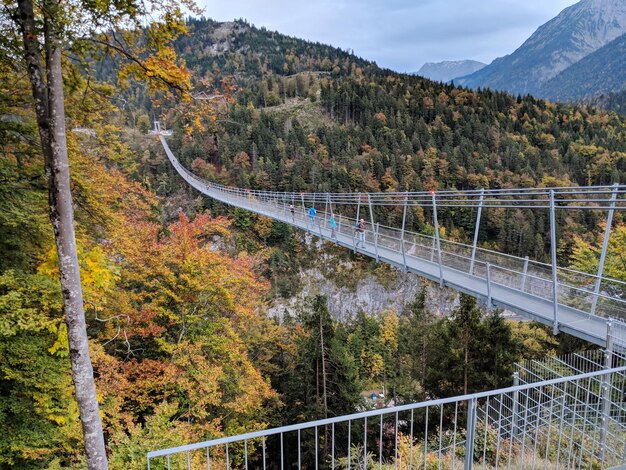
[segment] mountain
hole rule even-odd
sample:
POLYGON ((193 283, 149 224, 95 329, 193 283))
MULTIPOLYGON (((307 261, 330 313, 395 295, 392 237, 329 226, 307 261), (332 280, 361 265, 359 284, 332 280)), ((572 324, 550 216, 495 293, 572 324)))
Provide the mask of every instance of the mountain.
POLYGON ((540 27, 512 54, 497 59, 484 68, 455 82, 471 88, 484 87, 507 91, 514 94, 535 94, 541 85, 584 57, 612 41, 626 32, 626 0, 581 0, 580 2, 563 10, 560 14, 540 27))
POLYGON ((577 62, 546 82, 540 87, 537 95, 557 101, 574 101, 589 98, 604 93, 618 92, 626 89, 626 34, 623 35, 577 62))
POLYGON ((477 71, 486 66, 484 63, 473 60, 461 60, 457 61, 444 61, 435 63, 429 62, 425 63, 415 74, 435 81, 448 82, 457 77, 468 75, 477 71))

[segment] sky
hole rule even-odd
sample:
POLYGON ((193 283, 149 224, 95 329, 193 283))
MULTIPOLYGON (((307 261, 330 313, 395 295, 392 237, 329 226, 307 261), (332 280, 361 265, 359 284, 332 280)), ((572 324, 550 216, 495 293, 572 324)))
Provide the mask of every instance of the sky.
POLYGON ((495 58, 511 53, 541 25, 578 0, 334 0, 197 0, 204 11, 204 16, 220 21, 226 21, 242 18, 259 27, 264 26, 270 30, 351 50, 362 58, 375 61, 378 65, 402 72, 415 72, 426 62, 449 60, 471 59, 489 63, 495 58))

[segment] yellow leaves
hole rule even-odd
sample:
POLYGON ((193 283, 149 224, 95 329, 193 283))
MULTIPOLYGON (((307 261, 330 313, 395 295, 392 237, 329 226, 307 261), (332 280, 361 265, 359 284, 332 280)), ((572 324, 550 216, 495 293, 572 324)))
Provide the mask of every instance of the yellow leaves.
POLYGON ((155 54, 148 56, 145 60, 132 61, 122 65, 119 71, 119 79, 121 83, 128 84, 128 80, 131 78, 137 81, 143 81, 147 82, 149 91, 152 93, 159 91, 165 92, 168 96, 172 94, 173 90, 179 90, 184 101, 191 98, 186 94, 191 88, 191 75, 184 64, 177 62, 175 51, 172 46, 163 46, 155 54))
POLYGON ((270 236, 272 228, 273 223, 272 219, 266 218, 268 217, 259 216, 254 226, 254 230, 259 236, 261 239, 266 240, 270 236))
POLYGON ((48 415, 48 419, 56 423, 57 425, 62 426, 66 424, 66 420, 65 417, 56 415, 48 415))
MULTIPOLYGON (((112 291, 119 277, 119 272, 117 267, 106 255, 102 247, 96 246, 90 249, 86 249, 81 245, 77 243, 77 250, 81 272, 81 283, 83 287, 85 300, 92 303, 97 309, 101 308, 99 304, 103 299, 104 295, 112 291)), ((44 275, 53 279, 58 279, 59 275, 58 266, 58 258, 56 249, 53 245, 46 253, 38 269, 39 274, 44 275)))
POLYGON ((64 322, 60 323, 57 329, 57 337, 55 341, 48 351, 51 355, 56 355, 60 357, 69 357, 69 346, 67 332, 67 327, 64 322))
POLYGON ((373 379, 381 376, 384 371, 385 366, 383 357, 379 354, 375 352, 368 350, 362 350, 360 356, 360 361, 363 368, 367 371, 369 378, 373 379))
MULTIPOLYGON (((598 269, 606 222, 602 222, 597 233, 596 239, 591 241, 584 240, 582 237, 574 237, 571 260, 572 266, 581 271, 596 274, 598 269)), ((606 258, 603 273, 604 276, 619 280, 626 281, 626 261, 623 254, 626 253, 626 224, 620 223, 612 228, 610 235, 606 258)))
POLYGON ((380 328, 380 334, 381 340, 386 350, 390 352, 396 351, 398 347, 398 334, 399 320, 397 314, 389 309, 381 313, 382 322, 380 328))

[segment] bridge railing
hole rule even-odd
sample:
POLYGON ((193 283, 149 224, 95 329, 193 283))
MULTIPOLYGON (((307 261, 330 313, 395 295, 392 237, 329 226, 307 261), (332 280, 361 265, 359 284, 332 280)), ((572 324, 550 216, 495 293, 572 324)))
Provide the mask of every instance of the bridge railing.
POLYGON ((531 463, 552 468, 607 467, 626 464, 626 415, 623 400, 626 366, 463 396, 385 408, 376 408, 354 414, 214 439, 205 442, 148 452, 148 469, 197 468, 307 468, 311 469, 358 468, 430 468, 433 462, 441 468, 469 468, 478 463, 494 468, 517 468, 531 463), (602 418, 607 408, 611 418, 603 429, 602 418), (613 393, 603 393, 606 388, 613 393))
POLYGON ((554 304, 553 321, 555 332, 559 329, 559 306, 568 307, 583 314, 604 318, 626 318, 626 282, 604 276, 603 271, 614 210, 626 210, 626 186, 619 185, 579 188, 533 188, 488 190, 391 193, 306 193, 263 191, 229 187, 203 180, 184 168, 173 155, 164 138, 160 137, 169 159, 183 178, 198 190, 221 201, 290 223, 329 240, 331 236, 328 220, 332 213, 338 223, 336 242, 363 250, 363 246, 357 247, 358 238, 354 231, 357 220, 362 217, 367 221, 365 237, 368 254, 377 258, 384 253, 393 254, 385 259, 402 257, 394 264, 407 268, 407 260, 415 260, 414 266, 425 260, 438 265, 440 282, 444 284, 443 267, 454 270, 480 280, 486 285, 481 294, 490 302, 490 290, 495 286, 502 286, 554 304), (550 216, 551 255, 552 264, 481 248, 477 243, 483 209, 509 209, 545 210, 550 216), (556 213, 565 210, 590 210, 607 212, 607 221, 602 252, 597 273, 592 274, 556 265, 556 213), (476 209, 476 218, 473 245, 447 240, 436 229, 432 235, 409 231, 406 224, 407 212, 418 206, 432 213, 432 227, 439 227, 437 210, 450 209, 461 210, 476 209), (394 212, 402 221, 400 228, 382 224, 381 211, 394 212), (317 213, 312 227, 306 211, 311 207, 316 207, 317 213), (290 213, 289 206, 294 205, 294 217, 290 213))

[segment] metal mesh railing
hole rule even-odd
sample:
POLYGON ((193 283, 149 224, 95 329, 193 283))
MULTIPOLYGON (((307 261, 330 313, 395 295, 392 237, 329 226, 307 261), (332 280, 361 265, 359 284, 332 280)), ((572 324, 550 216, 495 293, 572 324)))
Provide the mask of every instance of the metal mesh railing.
POLYGON ((459 397, 366 411, 355 414, 233 436, 148 453, 149 469, 242 468, 353 469, 376 468, 424 469, 439 468, 470 468, 474 465, 484 468, 533 468, 537 465, 544 468, 606 468, 626 464, 626 409, 623 398, 626 381, 626 366, 459 397))
POLYGON ((562 325, 572 325, 569 332, 599 344, 605 340, 603 322, 610 317, 626 319, 626 282, 556 265, 555 211, 568 210, 607 210, 611 220, 613 211, 626 209, 626 185, 579 188, 543 188, 473 191, 443 191, 435 193, 306 193, 257 191, 223 186, 203 180, 182 167, 160 134, 161 142, 173 166, 189 184, 204 194, 229 204, 250 210, 309 231, 319 236, 389 263, 463 289, 487 300, 488 305, 495 304, 525 313, 528 303, 524 297, 537 300, 528 313, 559 331, 562 325), (529 208, 548 211, 551 216, 551 245, 553 264, 548 264, 487 249, 477 246, 477 236, 480 225, 480 211, 484 208, 504 208, 508 207, 529 208), (433 212, 433 227, 438 227, 437 209, 457 209, 478 208, 473 246, 444 239, 436 229, 433 235, 412 232, 406 229, 407 211, 416 205, 433 212), (402 223, 400 227, 387 226, 373 219, 384 211, 402 211, 402 223), (364 240, 354 229, 359 218, 366 218, 364 240), (596 320, 596 329, 578 325, 579 320, 591 317, 596 320), (334 231, 328 226, 332 214, 338 226, 334 231), (316 208, 314 217, 309 217, 308 211, 312 207, 316 208), (514 299, 512 291, 523 295, 514 299))

